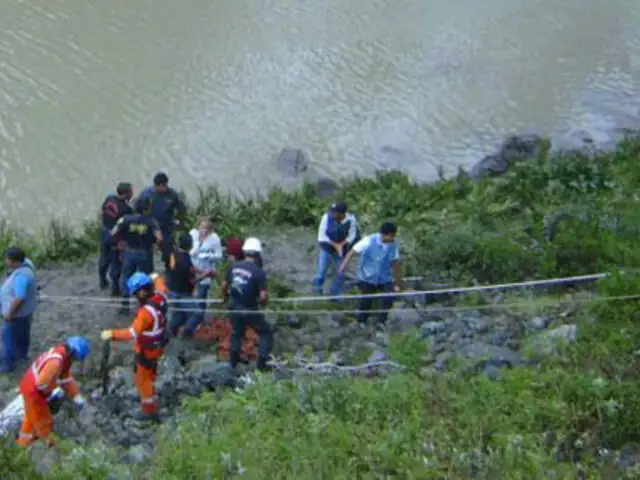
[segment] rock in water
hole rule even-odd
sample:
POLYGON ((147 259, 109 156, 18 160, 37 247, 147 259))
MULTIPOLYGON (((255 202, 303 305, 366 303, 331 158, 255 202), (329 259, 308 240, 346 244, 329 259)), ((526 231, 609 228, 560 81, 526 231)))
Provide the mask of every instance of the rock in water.
POLYGON ((498 154, 492 154, 486 156, 472 166, 469 176, 473 179, 478 179, 488 177, 498 176, 506 172, 509 165, 505 158, 498 154))
POLYGON ((302 150, 296 148, 284 147, 278 157, 278 167, 284 172, 292 176, 297 176, 307 171, 309 164, 302 150))
POLYGON ((516 135, 508 137, 503 143, 499 153, 507 162, 509 166, 519 161, 535 158, 541 153, 548 142, 543 138, 534 134, 529 134, 525 135, 516 135))
POLYGON ((470 176, 473 179, 479 179, 485 177, 497 176, 506 172, 509 167, 518 162, 536 157, 545 149, 549 142, 543 138, 534 134, 528 134, 526 135, 516 135, 508 137, 501 146, 499 152, 486 156, 475 164, 471 169, 470 176))

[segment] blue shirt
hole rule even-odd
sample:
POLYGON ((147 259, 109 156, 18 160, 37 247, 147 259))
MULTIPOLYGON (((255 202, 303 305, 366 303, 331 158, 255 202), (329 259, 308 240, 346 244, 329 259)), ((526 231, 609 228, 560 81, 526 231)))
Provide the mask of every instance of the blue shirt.
POLYGON ((23 305, 20 308, 13 316, 17 318, 30 316, 35 312, 37 305, 37 287, 35 279, 35 274, 30 261, 26 260, 23 264, 9 273, 2 285, 0 292, 2 307, 2 314, 4 318, 9 314, 11 307, 15 300, 20 299, 24 301, 23 305))
POLYGON ((383 244, 380 233, 367 236, 354 245, 353 250, 360 255, 360 260, 357 277, 360 282, 376 285, 383 285, 393 282, 393 266, 395 262, 400 260, 400 251, 397 239, 388 244, 383 244))

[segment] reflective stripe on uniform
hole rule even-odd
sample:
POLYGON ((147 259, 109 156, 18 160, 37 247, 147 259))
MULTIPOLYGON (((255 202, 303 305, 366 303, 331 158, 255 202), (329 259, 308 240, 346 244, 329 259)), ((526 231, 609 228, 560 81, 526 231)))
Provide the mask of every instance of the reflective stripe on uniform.
POLYGON ((137 338, 137 334, 133 328, 130 328, 129 330, 131 335, 133 339, 136 339, 137 338))
MULTIPOLYGON (((34 376, 34 380, 37 381, 39 376, 47 362, 51 360, 57 360, 64 361, 63 356, 59 353, 55 352, 53 348, 48 351, 37 358, 31 366, 31 371, 34 376)), ((37 386, 37 390, 45 390, 51 386, 45 384, 41 384, 37 386)))
POLYGON ((157 396, 153 396, 149 397, 145 397, 141 398, 141 403, 144 404, 154 404, 157 400, 157 396))
POLYGON ((58 380, 58 383, 61 385, 67 384, 72 382, 74 381, 73 377, 66 377, 68 378, 58 380))
POLYGON ((154 320, 152 330, 147 330, 142 332, 141 335, 145 337, 156 337, 163 334, 164 330, 164 327, 160 325, 160 313, 153 307, 149 305, 145 305, 143 308, 150 312, 154 320))
POLYGON ((29 440, 34 438, 34 435, 30 433, 25 433, 21 431, 20 433, 19 431, 19 438, 22 439, 29 440))

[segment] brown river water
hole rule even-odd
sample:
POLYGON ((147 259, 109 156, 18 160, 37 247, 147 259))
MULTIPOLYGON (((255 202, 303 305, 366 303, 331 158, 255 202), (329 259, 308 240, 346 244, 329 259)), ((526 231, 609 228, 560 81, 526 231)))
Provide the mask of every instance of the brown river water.
POLYGON ((2 0, 0 12, 0 216, 28 230, 44 224, 51 216, 79 219, 94 215, 103 196, 120 180, 130 180, 137 186, 148 183, 155 170, 166 169, 174 186, 191 190, 195 184, 217 183, 234 195, 286 181, 275 159, 283 146, 300 147, 307 153, 315 169, 323 175, 366 174, 380 168, 402 168, 420 180, 433 179, 440 164, 449 172, 468 165, 493 149, 503 135, 531 130, 556 137, 569 145, 586 132, 601 144, 614 141, 617 127, 637 128, 640 123, 640 1, 636 0, 232 0, 113 0, 98 3, 73 0, 2 0))

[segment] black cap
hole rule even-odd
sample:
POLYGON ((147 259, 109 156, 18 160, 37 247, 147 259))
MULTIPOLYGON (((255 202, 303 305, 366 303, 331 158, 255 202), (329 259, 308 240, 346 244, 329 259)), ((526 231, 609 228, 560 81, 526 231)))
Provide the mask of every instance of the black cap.
POLYGON ((331 212, 341 214, 346 214, 347 210, 347 206, 346 203, 340 202, 331 205, 331 212))
POLYGON ((162 172, 159 172, 154 175, 153 180, 154 185, 157 186, 161 185, 165 185, 169 183, 169 179, 166 173, 162 172))
POLYGON ((10 247, 5 250, 4 254, 5 258, 6 258, 12 261, 24 262, 26 255, 22 249, 18 247, 10 247))

